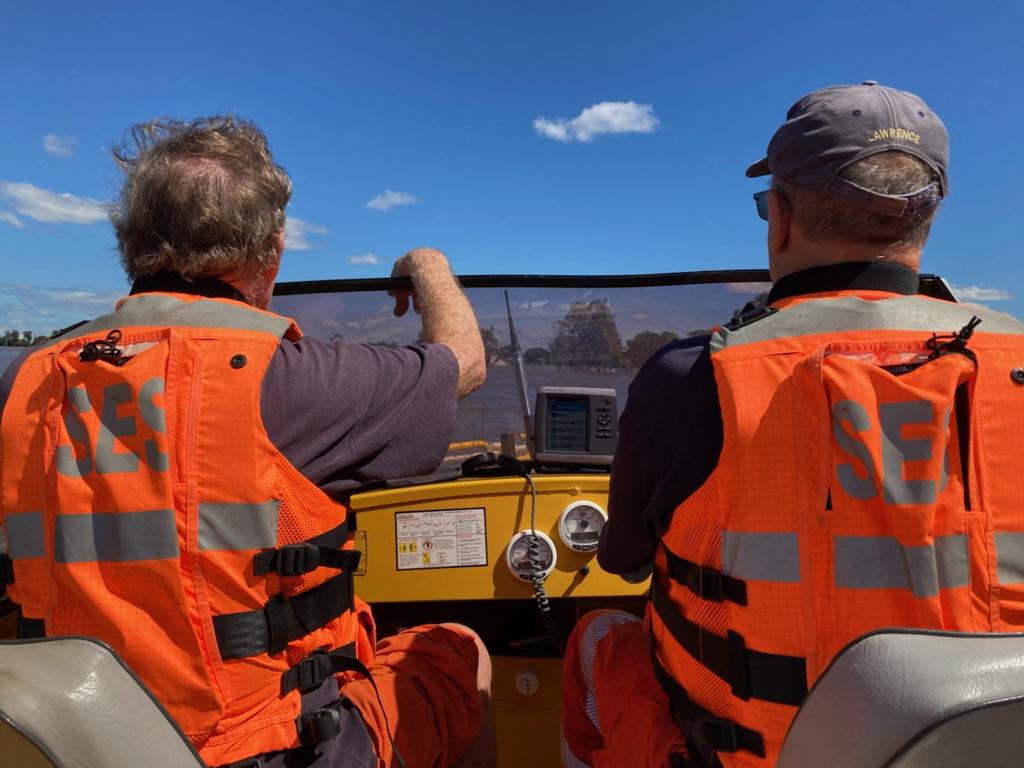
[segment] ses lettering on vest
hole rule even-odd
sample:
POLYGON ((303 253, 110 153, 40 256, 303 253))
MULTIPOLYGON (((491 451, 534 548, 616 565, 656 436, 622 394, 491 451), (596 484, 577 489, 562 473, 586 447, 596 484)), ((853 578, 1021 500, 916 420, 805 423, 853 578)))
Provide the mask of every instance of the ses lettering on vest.
MULTIPOLYGON (((842 489, 854 498, 863 501, 878 496, 880 479, 886 504, 925 504, 934 503, 939 492, 943 490, 948 482, 948 454, 945 462, 940 463, 939 477, 932 479, 904 480, 904 468, 907 462, 928 461, 933 458, 935 446, 930 439, 904 437, 904 428, 919 425, 936 425, 933 403, 923 400, 878 404, 883 472, 880 477, 868 445, 858 437, 859 433, 874 432, 868 410, 862 405, 850 399, 836 403, 832 408, 833 433, 837 443, 843 451, 859 460, 866 474, 862 477, 853 463, 842 463, 835 468, 842 489), (843 424, 849 424, 853 431, 848 432, 843 424)), ((942 417, 944 428, 939 435, 948 436, 949 408, 942 417)), ((938 449, 945 452, 945 444, 938 449)))
POLYGON ((82 447, 82 456, 77 456, 74 448, 69 445, 57 446, 56 465, 59 473, 69 477, 82 477, 93 471, 99 474, 130 473, 138 471, 140 456, 131 452, 114 452, 116 438, 138 436, 139 422, 135 414, 125 413, 122 407, 137 401, 137 411, 142 423, 152 435, 144 441, 145 462, 155 472, 166 472, 170 470, 169 456, 160 446, 165 443, 165 410, 153 400, 164 393, 164 378, 155 377, 146 381, 141 387, 137 397, 130 384, 122 382, 102 388, 99 399, 102 404, 99 413, 99 426, 95 446, 90 446, 90 434, 83 416, 94 412, 88 391, 81 385, 70 388, 67 393, 70 406, 64 410, 64 424, 70 438, 82 447))

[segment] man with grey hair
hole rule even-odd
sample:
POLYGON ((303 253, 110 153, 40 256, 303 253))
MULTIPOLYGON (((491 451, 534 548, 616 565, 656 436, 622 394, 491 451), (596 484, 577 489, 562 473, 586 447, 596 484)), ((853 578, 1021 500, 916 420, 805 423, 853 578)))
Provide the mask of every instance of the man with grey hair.
MULTIPOLYGON (((1 575, 20 611, 20 636, 87 635, 109 642, 163 703, 207 766, 493 766, 494 748, 489 722, 490 665, 487 650, 471 629, 452 624, 417 627, 376 643, 371 611, 353 593, 355 524, 344 495, 366 480, 429 473, 443 460, 454 425, 456 401, 481 386, 486 371, 477 319, 442 253, 416 248, 397 261, 393 274, 412 278, 414 306, 422 315, 422 344, 396 348, 303 338, 295 323, 268 310, 284 247, 285 212, 292 186, 256 125, 229 116, 186 121, 159 120, 134 128, 130 145, 114 154, 127 178, 111 216, 131 291, 110 314, 69 329, 12 363, 0 382, 1 575)), ((407 312, 410 293, 397 292, 395 314, 407 312)))
POLYGON ((774 766, 789 723, 816 678, 845 643, 875 628, 896 626, 972 631, 1021 631, 1024 551, 1017 543, 1024 526, 1024 489, 1016 479, 1014 422, 1024 416, 1024 325, 1009 316, 920 295, 917 268, 938 204, 948 194, 946 130, 920 97, 870 82, 815 90, 795 103, 769 143, 767 157, 746 170, 749 177, 771 176, 770 189, 754 194, 758 214, 768 222, 768 260, 773 286, 765 301, 707 336, 673 342, 655 353, 632 382, 612 470, 608 523, 600 535, 599 560, 604 569, 635 579, 654 573, 645 621, 614 610, 589 614, 577 624, 566 657, 563 756, 565 766, 774 766), (981 508, 989 515, 983 525, 972 521, 981 508))

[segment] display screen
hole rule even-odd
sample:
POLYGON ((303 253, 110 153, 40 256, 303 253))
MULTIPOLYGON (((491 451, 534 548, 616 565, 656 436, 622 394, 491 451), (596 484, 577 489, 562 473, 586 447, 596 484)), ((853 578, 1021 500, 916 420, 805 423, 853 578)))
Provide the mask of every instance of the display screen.
POLYGON ((545 449, 553 452, 586 453, 588 399, 584 397, 562 397, 549 395, 546 401, 545 449))

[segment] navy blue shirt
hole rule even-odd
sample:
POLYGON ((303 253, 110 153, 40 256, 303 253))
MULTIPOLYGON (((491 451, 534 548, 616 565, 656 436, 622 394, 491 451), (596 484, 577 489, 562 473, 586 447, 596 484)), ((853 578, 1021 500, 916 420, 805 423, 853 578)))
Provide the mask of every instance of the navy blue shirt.
MULTIPOLYGON (((607 572, 637 575, 652 565, 659 539, 668 527, 675 508, 705 483, 718 463, 723 441, 723 427, 720 406, 709 350, 710 335, 674 341, 659 350, 644 364, 630 386, 627 405, 620 419, 618 447, 612 465, 608 521, 600 537, 598 561, 607 572)), ((808 269, 779 279, 767 297, 768 304, 788 297, 841 290, 879 290, 907 296, 919 292, 918 274, 905 266, 881 262, 857 262, 808 269)))

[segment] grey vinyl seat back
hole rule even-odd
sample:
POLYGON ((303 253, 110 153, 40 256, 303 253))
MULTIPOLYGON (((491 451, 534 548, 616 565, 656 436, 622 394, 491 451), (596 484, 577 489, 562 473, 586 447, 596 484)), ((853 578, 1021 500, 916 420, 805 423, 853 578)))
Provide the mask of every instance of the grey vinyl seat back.
POLYGON ((94 639, 77 636, 0 642, 0 757, 0 764, 30 768, 188 768, 206 768, 202 760, 160 703, 110 647, 94 639))
POLYGON ((791 725, 776 768, 807 768, 815 765, 836 768, 950 768, 974 765, 996 768, 1024 765, 1024 639, 1024 634, 974 634, 901 629, 872 632, 848 644, 835 658, 811 690, 791 725))

